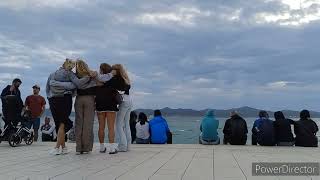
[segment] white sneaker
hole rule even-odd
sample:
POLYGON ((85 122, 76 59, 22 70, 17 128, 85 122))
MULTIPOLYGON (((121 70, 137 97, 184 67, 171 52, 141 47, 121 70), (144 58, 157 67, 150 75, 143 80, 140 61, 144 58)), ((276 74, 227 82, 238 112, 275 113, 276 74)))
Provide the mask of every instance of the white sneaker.
POLYGON ((61 153, 60 149, 59 148, 55 148, 51 150, 50 153, 52 155, 60 155, 61 153))
POLYGON ((103 144, 100 144, 100 153, 106 153, 107 149, 103 144))
POLYGON ((109 154, 117 154, 118 152, 118 144, 117 143, 114 143, 110 144, 110 149, 109 154))
POLYGON ((83 153, 80 152, 76 152, 76 155, 81 155, 83 153))
POLYGON ((63 148, 62 149, 61 154, 63 154, 64 155, 69 153, 68 150, 68 149, 69 148, 65 147, 63 148))

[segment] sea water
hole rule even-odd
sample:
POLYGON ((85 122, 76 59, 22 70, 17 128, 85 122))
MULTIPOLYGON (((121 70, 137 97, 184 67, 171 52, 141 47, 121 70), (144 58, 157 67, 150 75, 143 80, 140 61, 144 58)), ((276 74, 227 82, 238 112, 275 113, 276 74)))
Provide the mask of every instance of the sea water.
MULTIPOLYGON (((170 117, 165 117, 168 123, 169 127, 173 134, 173 143, 176 144, 196 144, 199 142, 200 126, 202 117, 194 117, 176 116, 172 116, 170 117)), ((251 130, 254 122, 256 118, 245 118, 248 128, 248 139, 247 144, 251 144, 251 130)), ((221 139, 221 144, 223 141, 223 129, 225 122, 227 118, 217 118, 219 121, 219 127, 218 132, 221 139)), ((94 141, 98 143, 98 121, 99 120, 95 119, 94 128, 94 141)), ((313 118, 313 119, 318 125, 320 128, 320 118, 313 118)), ((107 143, 107 127, 105 133, 106 135, 105 140, 107 143)), ((318 133, 318 138, 320 141, 320 133, 318 133)), ((70 118, 74 121, 74 116, 70 118)), ((40 123, 43 124, 43 118, 40 123)), ((39 136, 41 140, 41 135, 39 136)), ((3 126, 3 122, 1 122, 2 124, 3 126)), ((293 119, 296 120, 298 119, 293 119)))
MULTIPOLYGON (((169 127, 173 134, 173 143, 176 144, 198 144, 199 142, 200 126, 202 117, 190 117, 176 116, 172 116, 170 117, 165 117, 168 123, 169 127)), ((248 139, 247 144, 251 144, 251 131, 253 124, 256 119, 257 118, 245 118, 248 128, 248 139)), ((219 121, 219 127, 218 132, 221 139, 221 144, 223 141, 223 129, 225 122, 227 118, 217 118, 219 121)), ((97 132, 98 128, 98 125, 97 120, 94 126, 95 133, 95 141, 98 142, 97 132)), ((317 123, 320 128, 320 118, 314 118, 313 120, 317 123)), ((107 128, 106 130, 106 141, 107 139, 107 128)), ((320 133, 318 133, 318 136, 320 136, 320 133)), ((320 140, 320 137, 317 138, 320 140)), ((298 119, 293 119, 296 120, 298 119)))

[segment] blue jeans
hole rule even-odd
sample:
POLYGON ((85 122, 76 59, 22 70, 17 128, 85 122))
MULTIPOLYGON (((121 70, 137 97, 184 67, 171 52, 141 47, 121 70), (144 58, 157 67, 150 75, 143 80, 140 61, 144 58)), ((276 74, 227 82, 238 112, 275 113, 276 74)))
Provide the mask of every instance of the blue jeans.
POLYGON ((199 137, 199 143, 205 145, 219 145, 220 143, 220 139, 219 136, 217 140, 209 141, 202 139, 202 132, 199 137))
POLYGON ((26 122, 26 124, 27 128, 31 129, 31 127, 33 128, 34 132, 34 141, 37 141, 38 139, 38 131, 40 127, 40 118, 37 118, 33 119, 29 120, 31 121, 26 122))
POLYGON ((146 139, 144 139, 136 138, 136 144, 150 144, 150 138, 146 139))
POLYGON ((132 108, 132 101, 128 99, 127 101, 123 101, 119 107, 119 111, 117 112, 116 127, 116 141, 118 144, 118 148, 120 152, 125 152, 129 150, 129 147, 131 143, 131 139, 130 120, 130 115, 132 108))

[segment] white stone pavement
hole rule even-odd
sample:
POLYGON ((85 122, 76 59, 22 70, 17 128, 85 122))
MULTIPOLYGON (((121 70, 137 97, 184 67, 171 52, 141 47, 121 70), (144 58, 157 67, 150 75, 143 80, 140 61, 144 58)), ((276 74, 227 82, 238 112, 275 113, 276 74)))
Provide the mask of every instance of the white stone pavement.
POLYGON ((226 146, 222 145, 216 146, 188 145, 132 145, 130 152, 122 153, 118 153, 117 155, 101 154, 96 149, 91 154, 85 155, 75 155, 74 149, 76 144, 68 144, 71 151, 68 155, 53 156, 48 153, 52 148, 54 144, 38 142, 30 146, 22 145, 20 147, 12 148, 5 142, 0 143, 0 180, 49 180, 108 180, 172 180, 243 180, 247 179, 254 180, 302 180, 307 179, 320 180, 320 177, 252 177, 252 162, 319 162, 320 158, 320 153, 319 148, 277 147, 234 146, 226 146))

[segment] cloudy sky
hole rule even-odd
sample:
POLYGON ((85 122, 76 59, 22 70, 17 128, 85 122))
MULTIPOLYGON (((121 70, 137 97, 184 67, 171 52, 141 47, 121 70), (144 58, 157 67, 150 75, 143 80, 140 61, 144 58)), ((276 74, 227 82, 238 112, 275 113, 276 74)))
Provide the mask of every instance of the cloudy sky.
POLYGON ((4 87, 16 77, 23 79, 22 91, 23 97, 31 93, 31 86, 36 83, 44 87, 49 74, 57 69, 66 57, 74 58, 79 57, 84 58, 92 69, 97 69, 100 63, 123 63, 129 71, 133 84, 133 93, 136 108, 159 108, 163 107, 204 109, 205 108, 226 108, 248 106, 273 110, 280 109, 291 109, 298 110, 304 108, 320 110, 320 53, 319 49, 320 15, 320 0, 183 0, 163 0, 159 1, 137 0, 118 1, 90 0, 12 0, 0 2, 0 86, 4 87))

